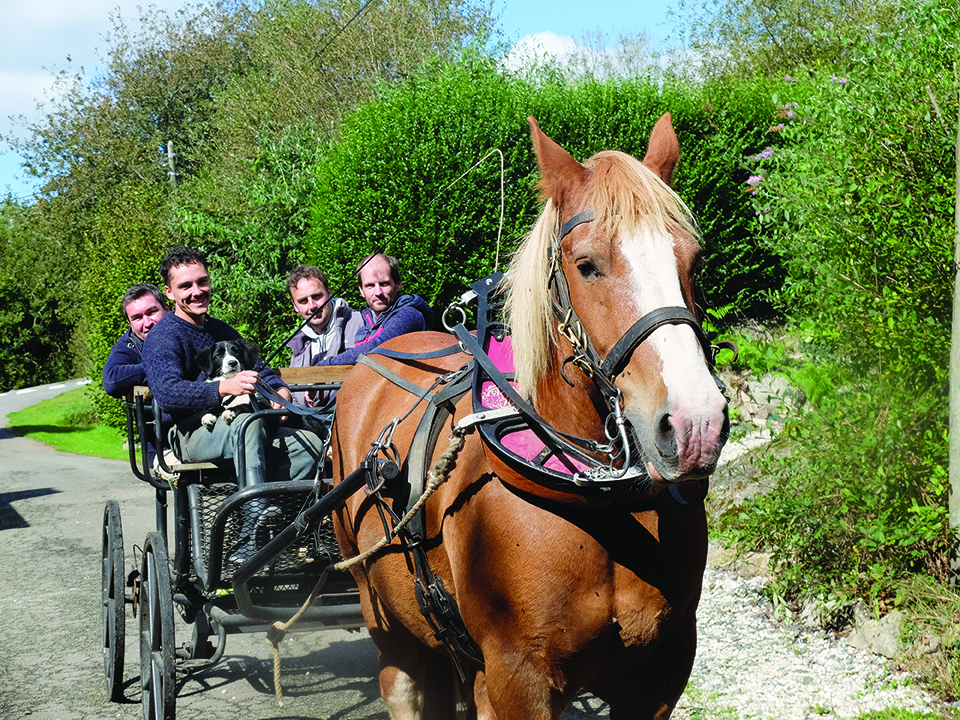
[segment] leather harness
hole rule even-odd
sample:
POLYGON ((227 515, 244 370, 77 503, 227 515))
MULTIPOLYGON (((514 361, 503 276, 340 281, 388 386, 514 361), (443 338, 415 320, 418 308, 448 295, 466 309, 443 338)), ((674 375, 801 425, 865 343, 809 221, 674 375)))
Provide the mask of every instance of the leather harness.
MULTIPOLYGON (((550 489, 580 494, 612 497, 614 488, 629 491, 650 481, 645 468, 630 466, 625 423, 620 416, 620 394, 613 380, 623 370, 635 349, 657 329, 671 323, 691 326, 709 365, 713 367, 715 350, 695 315, 685 307, 663 307, 643 315, 618 341, 605 359, 600 357, 571 304, 569 288, 561 267, 562 239, 575 228, 594 219, 594 211, 588 210, 572 217, 557 232, 548 253, 554 299, 553 310, 561 331, 570 341, 575 354, 562 363, 575 362, 596 384, 617 423, 606 445, 591 439, 574 437, 550 426, 511 384, 511 371, 497 366, 490 353, 509 341, 508 330, 499 320, 500 301, 497 290, 504 275, 498 272, 471 285, 463 300, 477 300, 477 336, 472 335, 461 321, 452 328, 458 343, 427 353, 404 353, 379 347, 359 357, 357 361, 418 398, 427 405, 415 432, 405 461, 400 461, 409 483, 408 513, 424 492, 430 465, 441 432, 461 398, 471 391, 473 414, 461 420, 453 432, 464 434, 476 427, 486 449, 518 475, 550 489), (372 356, 380 356, 402 361, 438 358, 465 351, 473 358, 460 368, 437 379, 432 388, 425 389, 399 375, 372 356), (607 465, 596 458, 598 454, 611 457, 607 465), (619 455, 614 446, 618 441, 622 443, 619 455), (619 457, 622 467, 613 467, 619 457)), ((446 645, 461 678, 465 677, 459 657, 482 669, 484 655, 466 629, 455 600, 430 568, 425 549, 426 531, 423 511, 416 513, 401 533, 415 565, 415 591, 420 610, 438 640, 446 645)), ((388 536, 390 532, 385 513, 397 518, 380 494, 384 481, 368 484, 368 493, 374 497, 388 536)), ((675 500, 687 504, 672 485, 668 486, 675 500)), ((701 501, 709 485, 704 479, 700 496, 694 502, 701 501)))

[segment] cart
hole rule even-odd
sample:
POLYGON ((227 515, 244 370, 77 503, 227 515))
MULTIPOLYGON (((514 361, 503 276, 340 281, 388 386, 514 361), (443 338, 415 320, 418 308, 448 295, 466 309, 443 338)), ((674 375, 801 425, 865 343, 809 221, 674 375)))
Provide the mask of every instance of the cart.
MULTIPOLYGON (((123 701, 126 614, 139 621, 141 694, 145 720, 174 720, 178 677, 214 666, 223 658, 228 633, 266 631, 270 623, 288 621, 309 599, 325 569, 341 559, 330 513, 365 482, 368 468, 360 468, 335 488, 323 481, 325 471, 317 481, 275 482, 238 489, 237 478, 244 475, 231 461, 187 464, 173 463, 158 432, 160 410, 146 387, 138 387, 125 401, 130 466, 135 476, 155 489, 156 529, 148 533, 142 547, 134 547, 134 566, 126 566, 120 507, 116 501, 108 501, 104 510, 102 540, 102 583, 103 659, 107 693, 112 701, 123 701), (174 611, 193 629, 190 639, 177 643, 174 628, 174 611), (150 462, 149 447, 157 449, 156 462, 150 462), (257 518, 250 542, 250 517, 257 518)), ((331 571, 293 630, 302 631, 329 628, 358 628, 364 626, 357 588, 349 571, 331 571)), ((350 367, 284 368, 280 373, 292 390, 336 389, 350 367)), ((266 410, 239 416, 234 422, 248 423, 255 417, 284 414, 284 410, 266 410)))

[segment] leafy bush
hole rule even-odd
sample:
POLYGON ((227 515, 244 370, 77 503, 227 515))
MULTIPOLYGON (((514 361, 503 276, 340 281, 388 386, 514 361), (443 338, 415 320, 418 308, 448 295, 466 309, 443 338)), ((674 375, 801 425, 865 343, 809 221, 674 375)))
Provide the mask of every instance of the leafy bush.
POLYGON ((13 389, 68 379, 74 373, 74 356, 71 350, 72 327, 76 317, 75 287, 72 276, 64 271, 73 258, 69 253, 62 253, 59 258, 46 255, 34 239, 43 229, 36 224, 38 214, 8 201, 0 204, 0 393, 13 389), (58 283, 47 282, 52 272, 58 283))
POLYGON ((67 379, 72 371, 72 357, 64 350, 69 344, 70 327, 62 321, 58 303, 50 300, 39 300, 10 278, 0 280, 0 392, 67 379))
POLYGON ((496 261, 500 200, 499 168, 494 157, 463 175, 496 147, 504 153, 505 225, 499 252, 500 264, 540 211, 534 189, 538 177, 525 117, 531 114, 548 134, 581 161, 600 150, 613 148, 643 157, 652 124, 665 112, 671 112, 683 153, 675 186, 703 223, 707 269, 702 280, 711 305, 735 305, 743 312, 764 313, 767 294, 778 286, 783 276, 776 258, 756 244, 751 227, 752 209, 741 189, 747 173, 740 160, 744 153, 758 151, 761 134, 754 130, 764 109, 757 87, 737 93, 719 83, 706 89, 684 86, 652 75, 623 79, 567 81, 547 67, 527 77, 506 76, 491 59, 472 56, 442 67, 430 67, 347 118, 340 129, 340 137, 317 167, 317 186, 311 227, 307 236, 307 254, 336 278, 346 278, 364 255, 381 246, 401 258, 408 274, 407 285, 440 307, 461 293, 465 284, 493 270, 496 261))
POLYGON ((947 507, 947 374, 951 322, 954 182, 957 97, 953 67, 958 55, 953 40, 960 32, 960 8, 954 3, 920 2, 903 4, 895 32, 878 31, 868 42, 847 38, 846 64, 812 68, 784 79, 770 102, 770 131, 780 142, 771 152, 750 157, 758 236, 783 259, 787 272, 782 299, 789 318, 817 354, 820 365, 806 366, 793 375, 815 400, 815 409, 787 427, 780 442, 790 443, 788 455, 763 459, 761 467, 776 487, 724 519, 724 531, 745 547, 771 549, 781 569, 778 591, 787 595, 828 588, 876 598, 891 594, 905 575, 922 571, 944 580, 951 537, 947 507))
POLYGON ((903 404, 903 393, 877 394, 875 384, 846 389, 835 398, 823 396, 821 406, 785 428, 777 443, 789 451, 776 458, 772 454, 758 459, 759 469, 773 486, 770 492, 748 500, 739 511, 720 520, 719 532, 747 549, 771 549, 778 573, 777 590, 784 596, 795 597, 802 591, 836 590, 851 596, 885 597, 905 574, 925 571, 942 580, 947 572, 948 529, 945 415, 942 398, 928 395, 903 404))

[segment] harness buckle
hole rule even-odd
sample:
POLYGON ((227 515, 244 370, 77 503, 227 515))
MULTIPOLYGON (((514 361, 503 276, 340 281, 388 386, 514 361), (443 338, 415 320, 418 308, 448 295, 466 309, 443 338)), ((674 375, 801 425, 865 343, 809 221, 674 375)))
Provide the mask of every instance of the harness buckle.
POLYGON ((466 310, 465 309, 476 301, 478 297, 478 293, 472 289, 462 295, 459 299, 452 302, 444 311, 441 318, 444 327, 447 331, 452 333, 454 328, 458 325, 465 324, 467 320, 466 310), (454 313, 459 313, 459 320, 454 319, 454 313))
POLYGON ((454 428, 453 432, 460 435, 464 435, 478 424, 486 422, 493 422, 504 418, 520 416, 520 410, 512 406, 487 410, 468 415, 461 419, 454 428))

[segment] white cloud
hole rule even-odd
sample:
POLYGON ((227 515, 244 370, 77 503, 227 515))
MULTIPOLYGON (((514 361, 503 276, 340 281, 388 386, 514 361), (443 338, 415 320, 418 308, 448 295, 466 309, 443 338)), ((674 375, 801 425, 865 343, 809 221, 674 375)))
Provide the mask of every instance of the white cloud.
POLYGON ((546 31, 524 36, 511 49, 505 61, 505 68, 511 71, 518 71, 525 68, 536 67, 552 60, 563 62, 584 49, 580 46, 569 36, 560 36, 550 31, 546 31))
POLYGON ((548 31, 528 35, 522 38, 511 48, 503 64, 506 71, 522 73, 546 66, 553 66, 565 74, 574 78, 589 74, 598 77, 640 73, 651 66, 651 58, 647 53, 645 37, 624 35, 617 46, 613 48, 604 46, 598 49, 577 42, 569 36, 560 36, 548 31))

